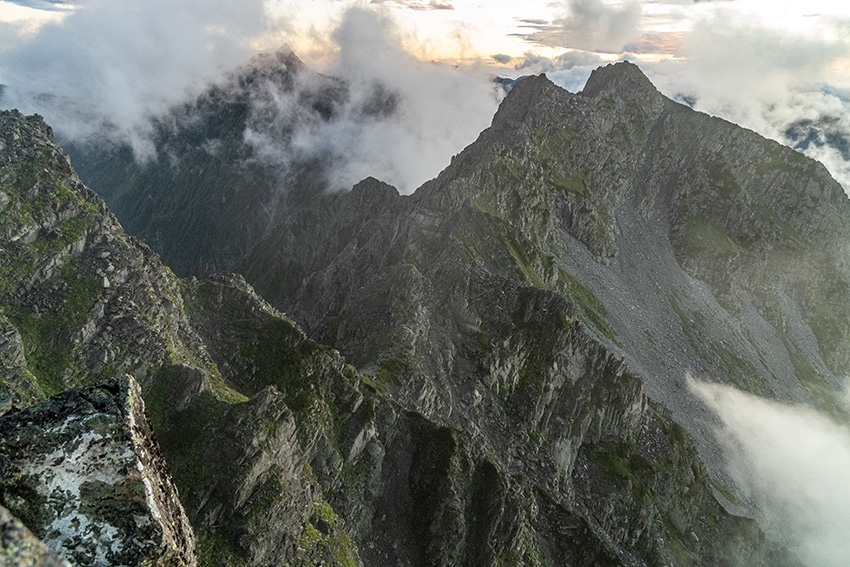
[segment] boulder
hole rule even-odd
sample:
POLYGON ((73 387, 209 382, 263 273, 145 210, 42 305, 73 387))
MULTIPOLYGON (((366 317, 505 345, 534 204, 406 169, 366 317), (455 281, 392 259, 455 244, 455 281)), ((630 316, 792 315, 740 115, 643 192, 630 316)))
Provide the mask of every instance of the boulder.
POLYGON ((99 385, 69 390, 42 403, 0 418, 0 502, 14 514, 49 548, 78 565, 105 566, 109 565, 191 567, 196 565, 194 536, 161 452, 151 430, 138 384, 128 375, 99 385))

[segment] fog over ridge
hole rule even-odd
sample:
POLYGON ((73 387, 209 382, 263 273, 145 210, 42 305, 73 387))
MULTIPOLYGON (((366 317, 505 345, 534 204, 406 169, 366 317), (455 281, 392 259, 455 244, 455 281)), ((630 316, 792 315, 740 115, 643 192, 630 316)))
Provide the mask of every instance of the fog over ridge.
POLYGON ((334 106, 332 115, 323 120, 316 119, 313 112, 300 103, 304 94, 314 91, 314 76, 308 73, 297 76, 294 91, 288 91, 268 82, 252 101, 254 113, 272 118, 250 124, 245 133, 245 140, 254 146, 261 158, 285 165, 294 160, 319 159, 332 169, 328 177, 330 190, 345 190, 366 177, 373 176, 396 186, 402 193, 410 193, 449 164, 451 157, 473 141, 489 124, 503 94, 484 67, 456 69, 446 65, 422 61, 399 47, 403 44, 401 32, 391 19, 374 11, 356 7, 348 10, 331 38, 337 56, 328 73, 342 80, 347 92, 343 100, 334 106), (283 124, 295 126, 292 135, 280 136, 287 129, 283 124))
POLYGON ((7 85, 1 105, 18 108, 24 113, 41 113, 64 139, 79 139, 94 136, 130 144, 139 159, 151 158, 150 119, 196 93, 221 73, 247 60, 252 52, 247 39, 262 32, 268 24, 263 0, 249 0, 235 4, 227 0, 189 0, 175 4, 166 0, 152 0, 142 3, 125 0, 90 0, 68 15, 62 22, 45 24, 35 34, 22 37, 20 45, 0 54, 0 83, 7 85))
MULTIPOLYGON (((0 50, 0 84, 6 85, 0 105, 43 114, 63 140, 93 137, 131 145, 139 161, 152 158, 151 119, 195 95, 247 61, 254 52, 250 40, 272 33, 285 39, 298 10, 281 1, 188 0, 177 5, 161 0, 138 4, 125 0, 85 0, 60 23, 50 23, 0 50)), ((346 80, 353 90, 349 101, 332 120, 322 124, 305 121, 285 148, 270 131, 253 128, 246 132, 246 140, 262 150, 260 155, 283 163, 307 155, 335 163, 330 185, 340 190, 371 174, 410 192, 435 175, 489 123, 498 101, 488 81, 500 70, 486 67, 485 61, 455 69, 421 60, 404 50, 411 36, 394 22, 387 6, 351 5, 330 35, 313 30, 330 73, 346 80), (397 98, 395 113, 364 116, 359 110, 377 86, 397 98)), ((663 93, 799 149, 823 163, 845 188, 850 188, 850 96, 850 83, 830 67, 834 61, 850 56, 845 22, 835 21, 836 38, 799 36, 748 23, 734 22, 718 13, 697 22, 683 40, 679 59, 648 62, 622 52, 619 57, 635 61, 663 93)), ((595 0, 564 1, 562 15, 526 37, 527 41, 571 47, 558 57, 548 58, 530 52, 523 58, 495 55, 501 65, 513 61, 512 77, 545 71, 554 82, 574 92, 580 90, 592 69, 605 62, 596 54, 584 51, 601 42, 609 53, 637 44, 647 13, 640 2, 630 1, 618 7, 595 0)), ((285 92, 256 98, 266 114, 273 100, 284 120, 290 110, 285 92)), ((453 40, 462 43, 463 28, 453 40)))
MULTIPOLYGON (((842 423, 809 407, 769 400, 740 391, 730 386, 699 382, 688 376, 688 385, 692 392, 704 401, 721 422, 715 430, 716 438, 723 448, 729 472, 739 487, 756 503, 760 522, 773 537, 784 542, 810 567, 844 567, 850 555, 850 539, 846 536, 850 523, 850 486, 847 482, 847 473, 850 469, 850 423, 842 423)), ((844 397, 845 407, 849 399, 846 390, 844 397)))
MULTIPOLYGON (((248 41, 273 27, 286 30, 285 22, 270 20, 263 0, 254 0, 236 5, 226 0, 209 3, 193 0, 175 8, 163 0, 136 5, 128 0, 92 0, 57 24, 47 24, 17 48, 0 53, 0 84, 6 84, 0 105, 43 115, 62 140, 95 140, 130 145, 141 163, 154 158, 153 119, 161 118, 172 108, 200 94, 209 84, 227 82, 227 73, 247 63, 253 53, 248 41)), ((476 66, 457 69, 447 65, 421 61, 405 50, 403 33, 385 11, 355 6, 347 10, 324 48, 334 56, 328 72, 344 81, 349 91, 346 103, 339 106, 331 120, 319 121, 293 114, 304 109, 297 101, 302 91, 286 92, 267 82, 252 100, 252 114, 271 118, 264 125, 247 128, 244 139, 258 149, 258 157, 284 165, 292 160, 316 158, 331 168, 328 177, 331 189, 348 189, 363 178, 374 175, 408 193, 435 176, 488 125, 502 95, 487 68, 476 66), (393 99, 393 108, 380 112, 362 112, 383 94, 393 99), (296 127, 291 136, 281 137, 275 129, 285 122, 296 127)), ((295 87, 310 90, 309 78, 303 78, 295 87)))

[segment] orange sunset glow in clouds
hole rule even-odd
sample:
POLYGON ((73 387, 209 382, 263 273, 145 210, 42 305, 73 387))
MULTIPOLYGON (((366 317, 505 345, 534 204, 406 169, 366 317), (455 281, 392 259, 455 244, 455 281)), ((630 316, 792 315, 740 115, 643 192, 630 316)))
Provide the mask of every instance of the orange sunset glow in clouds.
POLYGON ((583 0, 517 2, 510 0, 373 0, 367 3, 342 0, 183 0, 0 0, 0 85, 5 85, 0 104, 46 115, 61 136, 91 135, 92 115, 111 125, 109 136, 139 145, 149 119, 245 62, 256 52, 288 46, 312 69, 348 80, 380 82, 428 105, 423 86, 452 93, 448 100, 465 101, 475 119, 457 130, 455 154, 488 124, 498 102, 488 95, 494 77, 512 78, 545 72, 558 86, 579 91, 594 67, 621 59, 635 61, 664 94, 702 111, 717 115, 793 146, 824 162, 839 182, 850 185, 850 4, 831 0, 583 0))

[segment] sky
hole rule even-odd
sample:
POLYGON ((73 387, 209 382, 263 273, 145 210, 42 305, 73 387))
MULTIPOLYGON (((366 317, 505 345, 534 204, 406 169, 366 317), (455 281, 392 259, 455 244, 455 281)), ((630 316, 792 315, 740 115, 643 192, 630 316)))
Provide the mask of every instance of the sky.
MULTIPOLYGON (((798 148, 823 162, 847 189, 850 185, 850 7, 845 1, 799 0, 405 0, 185 0, 178 3, 160 0, 0 0, 0 84, 6 85, 0 105, 43 114, 63 139, 96 135, 131 144, 141 160, 151 158, 149 119, 199 91, 258 52, 288 45, 313 69, 348 79, 379 81, 407 95, 404 115, 413 118, 410 124, 397 123, 394 134, 421 138, 401 145, 417 155, 424 148, 420 129, 437 121, 452 121, 451 143, 424 149, 428 161, 406 176, 400 173, 411 162, 403 151, 381 159, 373 173, 409 192, 441 170, 449 159, 486 127, 498 103, 480 87, 497 75, 512 77, 544 72, 557 84, 578 92, 594 67, 624 58, 636 62, 664 94, 798 148), (471 112, 469 116, 443 116, 460 99, 471 112), (415 96, 416 89, 432 81, 430 96, 415 96), (377 59, 387 63, 383 69, 373 64, 377 59), (435 66, 454 71, 434 72, 435 66)), ((370 147, 370 141, 347 135, 353 145, 370 147)), ((362 169, 340 178, 345 186, 362 169)), ((384 149, 375 141, 374 156, 384 149)), ((351 135, 351 124, 340 124, 351 135)))
MULTIPOLYGON (((844 186, 850 188, 850 9, 844 1, 812 0, 525 0, 377 0, 356 2, 348 0, 188 0, 178 3, 160 0, 0 0, 0 83, 6 86, 1 104, 43 114, 63 138, 99 135, 131 144, 140 159, 150 158, 149 120, 246 61, 254 52, 288 45, 316 71, 363 78, 364 71, 382 75, 369 60, 394 58, 405 77, 396 79, 398 89, 411 93, 424 75, 435 74, 424 62, 451 68, 482 83, 497 75, 513 77, 542 72, 568 90, 579 91, 594 66, 625 58, 637 63, 663 93, 785 143, 794 144, 825 164, 844 186), (352 19, 365 27, 352 37, 352 19), (393 53, 376 56, 377 49, 393 53)), ((398 175, 405 165, 384 159, 377 171, 408 192, 441 170, 442 164, 486 127, 498 101, 486 100, 479 85, 438 73, 446 81, 445 102, 464 99, 481 110, 458 124, 451 144, 426 152, 430 157, 415 175, 398 175)), ((408 105, 414 123, 396 128, 398 135, 442 119, 437 109, 418 108, 429 100, 422 96, 408 105)), ((422 146, 419 142, 405 145, 412 150, 422 146)), ((392 82, 393 77, 379 76, 376 80, 392 82)))

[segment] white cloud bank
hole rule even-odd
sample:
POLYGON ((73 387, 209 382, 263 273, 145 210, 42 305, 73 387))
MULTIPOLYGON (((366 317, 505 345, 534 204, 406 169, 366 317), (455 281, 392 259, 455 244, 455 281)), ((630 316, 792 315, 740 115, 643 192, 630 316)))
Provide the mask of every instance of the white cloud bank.
POLYGON ((718 416, 722 424, 717 436, 728 462, 729 471, 741 489, 757 503, 762 524, 811 567, 845 567, 850 557, 850 454, 850 426, 837 423, 809 408, 778 403, 747 394, 728 386, 691 381, 689 386, 718 416))
POLYGON ((15 107, 26 113, 40 112, 65 137, 104 136, 131 143, 137 154, 143 156, 151 151, 146 136, 150 117, 160 113, 223 71, 247 60, 251 52, 247 40, 264 31, 267 20, 262 0, 184 0, 180 2, 165 0, 86 0, 60 22, 44 24, 36 33, 20 37, 17 47, 4 51, 0 57, 0 84, 6 84, 3 105, 15 107))
MULTIPOLYGON (((152 155, 149 120, 250 59, 252 39, 264 36, 284 38, 305 9, 303 4, 281 0, 188 0, 178 3, 161 0, 80 0, 62 22, 44 25, 37 32, 18 36, 12 23, 0 27, 0 84, 6 85, 1 105, 43 114, 64 139, 92 136, 130 143, 140 158, 152 155)), ((489 123, 497 104, 483 67, 452 68, 420 61, 403 48, 416 42, 387 17, 388 9, 362 5, 347 12, 330 38, 314 30, 316 43, 325 54, 326 71, 347 80, 354 89, 349 103, 329 122, 304 121, 286 151, 268 132, 249 132, 249 140, 269 142, 266 153, 285 159, 311 154, 336 163, 331 185, 344 189, 366 175, 378 176, 408 192, 435 175, 489 123), (397 109, 391 116, 365 116, 357 107, 377 86, 396 97, 397 109)), ((664 94, 692 102, 695 108, 727 119, 793 146, 802 140, 789 136, 789 127, 806 119, 801 149, 825 163, 834 176, 850 191, 850 81, 837 65, 850 60, 849 20, 826 20, 829 32, 820 36, 795 34, 750 20, 732 20, 718 8, 673 42, 682 60, 638 63, 664 94)), ((579 49, 618 50, 641 35, 659 2, 568 0, 553 5, 560 17, 550 22, 530 20, 528 41, 575 48, 554 59, 532 54, 511 58, 517 75, 545 71, 553 81, 574 92, 580 90, 591 70, 602 62, 599 56, 579 49)), ((281 115, 291 111, 286 93, 272 93, 281 115)), ((706 3, 666 0, 683 13, 706 3)), ((720 2, 712 5, 727 7, 736 3, 720 2)))
MULTIPOLYGON (((131 145, 137 157, 143 161, 153 155, 150 120, 245 62, 253 55, 248 41, 269 32, 270 21, 263 0, 236 2, 229 0, 189 0, 175 4, 166 0, 139 3, 129 0, 88 0, 59 24, 47 24, 16 48, 0 54, 0 84, 7 84, 2 103, 27 113, 40 112, 64 139, 98 138, 131 145)), ((349 84, 350 95, 331 120, 318 120, 292 115, 305 107, 297 101, 302 92, 260 92, 255 99, 255 114, 273 117, 266 127, 247 131, 246 140, 257 145, 263 156, 276 158, 282 164, 294 159, 317 157, 332 168, 329 178, 332 189, 347 189, 366 176, 375 176, 409 193, 434 176, 490 123, 500 97, 484 67, 455 68, 419 60, 404 49, 409 39, 387 15, 387 9, 356 7, 347 10, 332 35, 324 40, 323 49, 330 57, 329 72, 349 84), (394 112, 363 112, 377 92, 391 97, 394 112), (275 124, 295 124, 296 132, 284 140, 275 133, 275 124)), ((287 28, 278 8, 275 33, 287 28)), ((298 87, 309 90, 315 86, 302 81, 298 87)))
POLYGON ((245 137, 266 157, 284 164, 294 159, 318 158, 332 167, 329 182, 332 190, 348 189, 362 178, 373 176, 396 186, 404 193, 410 193, 449 164, 452 156, 474 140, 490 124, 501 95, 485 68, 458 69, 445 65, 421 61, 400 47, 405 43, 401 31, 390 18, 373 10, 353 8, 348 10, 332 37, 329 50, 338 54, 330 69, 330 74, 343 80, 350 90, 348 96, 328 120, 317 120, 300 102, 303 94, 315 88, 309 75, 299 81, 294 92, 286 92, 269 84, 265 93, 255 99, 255 113, 276 117, 278 122, 254 124, 245 137), (282 137, 280 124, 296 124, 295 135, 282 137))
POLYGON ((618 53, 622 51, 626 43, 640 37, 641 33, 642 12, 641 3, 635 0, 629 0, 615 4, 599 0, 567 0, 552 4, 560 9, 561 15, 550 23, 531 20, 525 20, 525 27, 534 30, 526 34, 519 34, 524 39, 532 43, 553 47, 566 47, 591 51, 618 53))

